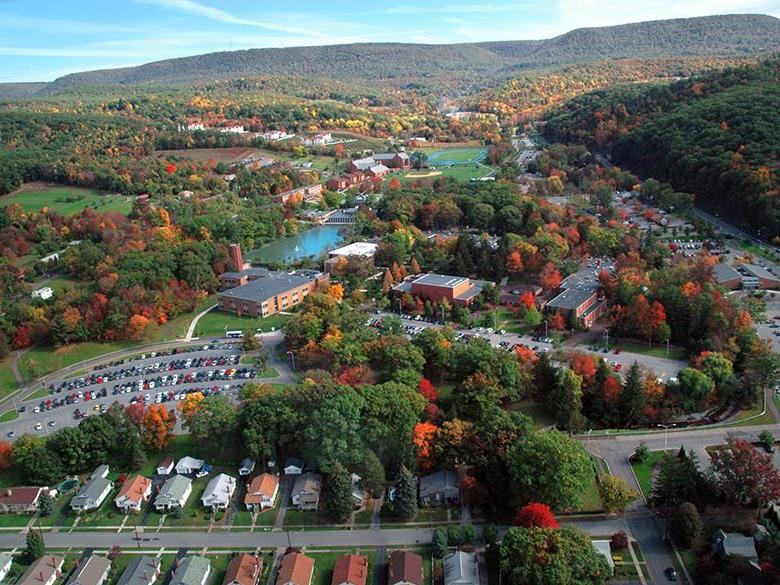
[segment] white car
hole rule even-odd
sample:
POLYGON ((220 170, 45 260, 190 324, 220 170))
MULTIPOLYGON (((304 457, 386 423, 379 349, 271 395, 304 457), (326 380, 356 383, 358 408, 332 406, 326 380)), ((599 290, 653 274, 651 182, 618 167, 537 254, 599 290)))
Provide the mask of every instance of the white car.
POLYGON ((35 425, 35 430, 39 430, 38 431, 42 430, 42 422, 41 424, 40 422, 35 425))
POLYGON ((41 410, 39 406, 37 406, 35 407, 33 412, 36 413, 36 414, 41 412, 41 410))

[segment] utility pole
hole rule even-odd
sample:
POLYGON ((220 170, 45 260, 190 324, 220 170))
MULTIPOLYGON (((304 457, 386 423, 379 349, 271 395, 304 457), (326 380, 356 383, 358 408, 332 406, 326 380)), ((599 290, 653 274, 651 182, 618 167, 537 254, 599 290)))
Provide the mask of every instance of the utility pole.
POLYGON ((609 350, 609 336, 608 329, 605 329, 605 334, 604 332, 605 338, 605 349, 609 350))
POLYGON ((666 344, 666 356, 668 359, 669 355, 670 343, 670 339, 668 338, 667 337, 666 344))

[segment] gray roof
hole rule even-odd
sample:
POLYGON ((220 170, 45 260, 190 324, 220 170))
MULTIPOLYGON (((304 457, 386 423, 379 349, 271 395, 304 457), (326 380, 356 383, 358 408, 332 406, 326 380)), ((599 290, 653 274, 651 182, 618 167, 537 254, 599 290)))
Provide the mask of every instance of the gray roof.
POLYGON ((774 280, 780 280, 780 277, 779 277, 760 266, 752 264, 743 264, 742 268, 751 275, 758 278, 762 278, 774 280))
POLYGON ((267 268, 261 267, 251 268, 244 269, 239 272, 233 271, 228 271, 221 274, 220 276, 226 278, 238 278, 243 276, 260 277, 267 275, 271 271, 267 268))
POLYGON ((87 482, 81 486, 76 495, 71 500, 71 507, 75 506, 83 507, 91 503, 97 504, 107 488, 111 486, 111 482, 107 479, 99 475, 96 470, 87 482))
POLYGON ((450 489, 459 490, 459 485, 458 476, 456 472, 452 470, 441 470, 422 477, 419 479, 420 497, 423 497, 450 489))
POLYGON ((593 290, 588 290, 570 289, 564 291, 547 303, 547 308, 556 308, 568 310, 576 308, 593 296, 594 292, 593 290))
POLYGON ((115 585, 147 585, 154 582, 160 567, 160 559, 144 555, 140 557, 133 557, 115 585))
POLYGON ((469 280, 467 277, 437 274, 433 273, 427 273, 413 281, 413 282, 430 286, 434 286, 448 288, 453 288, 465 281, 469 280))
POLYGON ((175 571, 174 575, 169 584, 170 585, 200 585, 204 581, 206 576, 210 571, 210 561, 206 557, 196 556, 188 556, 183 559, 181 563, 175 571))
POLYGON ((105 557, 92 554, 84 561, 80 561, 80 565, 72 574, 70 578, 67 582, 67 585, 97 585, 102 582, 104 577, 111 568, 111 561, 105 557))
POLYGON ((476 554, 459 551, 446 556, 443 560, 444 570, 444 581, 445 585, 479 585, 480 579, 476 554))
POLYGON ((181 498, 191 484, 191 480, 183 475, 176 475, 166 480, 161 488, 155 500, 155 503, 164 503, 168 502, 173 503, 178 503, 181 498))
POLYGON ((713 266, 713 277, 715 281, 719 283, 736 278, 741 278, 742 275, 734 268, 724 263, 718 263, 713 266))
POLYGON ((753 537, 746 536, 740 533, 726 533, 722 530, 718 532, 718 537, 721 543, 724 554, 729 555, 739 555, 748 560, 757 560, 758 556, 753 537))
POLYGON ((17 581, 16 585, 40 585, 56 574, 62 568, 63 558, 55 555, 47 554, 32 563, 22 577, 17 581))
POLYGON ((297 288, 313 281, 320 273, 313 271, 306 271, 301 270, 292 272, 270 272, 265 276, 249 282, 241 286, 218 293, 219 296, 240 300, 259 302, 267 300, 292 289, 297 288))
POLYGON ((4 567, 8 564, 12 562, 13 558, 11 554, 9 553, 0 553, 0 568, 4 567))
POLYGON ((303 492, 320 493, 322 480, 320 475, 312 472, 305 472, 297 477, 292 490, 292 494, 297 494, 303 492))

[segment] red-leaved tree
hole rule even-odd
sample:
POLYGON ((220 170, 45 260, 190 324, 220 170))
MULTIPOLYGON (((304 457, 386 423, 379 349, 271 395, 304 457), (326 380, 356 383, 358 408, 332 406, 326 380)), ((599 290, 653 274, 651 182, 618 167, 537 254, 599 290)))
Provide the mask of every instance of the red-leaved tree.
POLYGON ((738 501, 753 501, 760 511, 766 502, 780 498, 780 473, 774 465, 771 456, 758 450, 750 443, 742 439, 729 438, 727 442, 727 447, 714 452, 711 459, 712 468, 718 481, 724 492, 738 501))
POLYGON ((427 378, 423 377, 420 381, 418 387, 419 391, 425 399, 429 402, 435 402, 438 397, 438 393, 436 389, 431 382, 427 378))
POLYGON ((545 504, 536 502, 531 502, 520 509, 516 514, 513 521, 514 525, 528 528, 532 527, 549 528, 558 528, 559 524, 549 506, 545 504))

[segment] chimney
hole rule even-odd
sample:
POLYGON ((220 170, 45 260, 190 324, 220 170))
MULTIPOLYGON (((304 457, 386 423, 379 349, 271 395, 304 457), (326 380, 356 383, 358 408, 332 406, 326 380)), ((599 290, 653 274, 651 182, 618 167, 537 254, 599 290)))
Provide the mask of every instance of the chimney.
POLYGON ((243 269, 243 262, 242 253, 241 249, 240 244, 234 243, 230 245, 230 250, 229 248, 231 262, 234 270, 238 272, 243 269))

